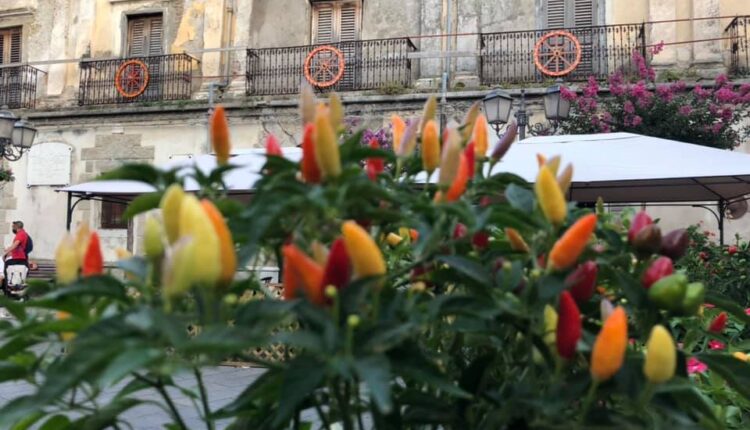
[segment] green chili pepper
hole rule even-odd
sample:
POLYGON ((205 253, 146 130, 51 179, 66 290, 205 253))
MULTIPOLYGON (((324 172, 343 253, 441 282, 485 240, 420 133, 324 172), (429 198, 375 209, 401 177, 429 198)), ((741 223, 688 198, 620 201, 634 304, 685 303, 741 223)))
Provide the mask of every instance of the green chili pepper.
POLYGON ((677 273, 660 279, 652 285, 648 292, 649 299, 661 309, 673 311, 681 311, 683 307, 683 300, 685 296, 688 280, 687 276, 681 273, 677 273))
POLYGON ((687 285, 685 294, 682 303, 682 309, 685 314, 689 316, 696 315, 698 312, 705 299, 705 288, 703 283, 695 282, 687 285))

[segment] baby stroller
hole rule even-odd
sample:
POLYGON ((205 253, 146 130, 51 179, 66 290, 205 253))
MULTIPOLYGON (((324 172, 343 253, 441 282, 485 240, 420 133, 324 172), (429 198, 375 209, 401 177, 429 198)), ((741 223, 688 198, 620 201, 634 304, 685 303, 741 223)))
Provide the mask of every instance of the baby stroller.
POLYGON ((26 265, 11 265, 6 267, 5 291, 5 295, 15 300, 23 301, 27 300, 26 291, 27 287, 26 280, 29 269, 26 265))

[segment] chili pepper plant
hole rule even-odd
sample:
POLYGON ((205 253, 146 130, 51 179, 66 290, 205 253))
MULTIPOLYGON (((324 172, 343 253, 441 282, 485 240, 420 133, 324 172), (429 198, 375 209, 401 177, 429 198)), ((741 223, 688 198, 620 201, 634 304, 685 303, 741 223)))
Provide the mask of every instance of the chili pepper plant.
POLYGON ((217 109, 210 123, 218 166, 210 171, 164 171, 145 164, 128 164, 102 177, 146 181, 159 191, 133 199, 125 216, 144 215, 143 255, 124 256, 117 265, 126 275, 118 278, 102 269, 100 244, 85 226, 62 239, 57 254, 57 280, 33 285, 28 303, 3 302, 15 319, 0 323, 0 381, 23 381, 33 388, 0 407, 0 428, 22 429, 37 424, 56 429, 126 428, 125 412, 144 404, 157 404, 171 416, 170 429, 186 429, 184 405, 176 405, 172 396, 176 389, 188 393, 207 428, 258 429, 310 428, 447 429, 653 427, 724 427, 724 418, 687 376, 686 361, 697 358, 739 398, 750 397, 750 365, 724 350, 681 349, 674 340, 689 328, 710 335, 698 314, 704 298, 743 323, 750 319, 741 308, 662 262, 650 270, 661 255, 677 258, 686 251, 679 234, 665 233, 644 212, 625 224, 564 199, 574 170, 555 154, 539 154, 539 177, 534 186, 509 173, 503 156, 514 140, 515 126, 490 149, 484 119, 475 104, 462 122, 436 133, 434 100, 429 100, 421 117, 393 120, 399 133, 392 150, 361 144, 362 133, 343 138, 343 107, 336 97, 317 103, 309 88, 301 96, 301 120, 305 128, 302 160, 286 159, 275 138, 269 138, 267 158, 247 204, 230 198, 223 179, 234 170, 224 109, 217 109), (232 357, 265 369, 238 397, 217 406, 204 387, 204 371, 232 357), (240 276, 238 268, 266 265, 269 255, 282 271, 282 299, 253 276, 240 276), (252 351, 273 346, 283 351, 283 358, 271 361, 259 358, 252 351), (198 388, 184 387, 184 373, 192 374, 198 388), (118 386, 115 396, 100 397, 102 389, 118 386), (188 177, 200 186, 195 191, 184 191, 188 177))

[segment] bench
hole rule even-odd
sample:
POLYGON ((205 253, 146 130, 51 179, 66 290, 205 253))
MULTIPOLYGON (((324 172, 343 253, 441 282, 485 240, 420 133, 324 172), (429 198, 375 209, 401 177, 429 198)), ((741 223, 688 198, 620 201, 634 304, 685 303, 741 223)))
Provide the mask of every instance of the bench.
POLYGON ((36 268, 32 269, 33 266, 31 266, 26 278, 28 280, 50 281, 54 279, 56 274, 56 270, 55 265, 53 261, 36 261, 32 260, 32 265, 36 262, 36 268))

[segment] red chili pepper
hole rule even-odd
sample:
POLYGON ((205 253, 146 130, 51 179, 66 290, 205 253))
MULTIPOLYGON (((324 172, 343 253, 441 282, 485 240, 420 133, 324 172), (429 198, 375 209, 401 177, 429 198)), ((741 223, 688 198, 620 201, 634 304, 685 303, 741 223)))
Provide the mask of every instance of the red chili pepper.
POLYGON ((323 290, 330 285, 332 285, 340 290, 348 284, 351 274, 351 266, 349 257, 347 253, 345 242, 342 238, 338 238, 333 243, 331 247, 325 267, 323 276, 322 285, 323 290))
POLYGON ((635 239, 636 235, 644 228, 649 225, 653 224, 653 221, 649 215, 644 211, 640 211, 642 212, 637 213, 631 222, 630 228, 628 232, 628 240, 631 244, 635 239))
POLYGON ((593 296, 595 289, 598 272, 598 267, 595 261, 586 261, 578 266, 575 270, 566 277, 565 281, 565 285, 570 291, 571 295, 579 304, 587 301, 593 296))
POLYGON ((465 147, 464 154, 466 158, 468 170, 468 177, 472 179, 475 175, 476 162, 475 143, 476 142, 472 141, 465 147))
POLYGON ((562 358, 571 359, 574 357, 577 343, 581 337, 582 331, 582 322, 580 312, 571 294, 567 291, 563 291, 560 295, 558 315, 559 315, 556 333, 556 340, 557 352, 562 358))
POLYGON ((315 127, 313 123, 309 123, 305 125, 303 136, 302 151, 303 152, 301 166, 302 176, 305 181, 309 183, 319 183, 321 180, 321 173, 316 160, 315 155, 314 137, 315 133, 315 127))
POLYGON ((674 269, 672 260, 669 257, 661 256, 652 263, 644 273, 641 279, 643 286, 648 290, 655 282, 664 277, 674 273, 674 269))
POLYGON ((277 138, 272 134, 268 134, 266 141, 266 155, 283 156, 282 150, 277 138))
MULTIPOLYGON (((371 157, 366 159, 366 171, 368 176, 370 180, 375 181, 378 175, 384 171, 384 159, 377 157, 371 157)), ((380 149, 380 145, 377 139, 372 138, 369 143, 370 148, 375 149, 380 149)))
POLYGON ((467 227, 463 224, 458 222, 454 228, 453 235, 453 239, 461 239, 466 236, 468 231, 467 227))
POLYGON ((721 333, 726 326, 728 320, 728 316, 726 312, 722 312, 716 316, 709 326, 708 331, 714 333, 721 333))
POLYGON ((477 249, 482 250, 486 248, 489 244, 489 240, 490 236, 488 232, 484 231, 479 231, 473 235, 472 239, 472 243, 477 249))
POLYGON ((737 253, 738 251, 738 247, 733 245, 731 246, 729 246, 727 250, 729 254, 729 255, 733 255, 737 253))
POLYGON ((299 290, 302 289, 310 302, 320 305, 325 303, 325 299, 321 285, 323 277, 323 270, 320 265, 307 255, 295 245, 291 244, 283 246, 282 251, 284 259, 284 274, 287 275, 293 272, 289 283, 286 278, 284 281, 284 295, 285 299, 291 299, 296 298, 299 290))
POLYGON ((483 196, 480 200, 479 205, 480 203, 480 207, 487 207, 491 205, 492 201, 492 199, 488 196, 483 196))
POLYGON ((103 258, 101 250, 99 237, 96 232, 92 232, 89 239, 82 266, 82 273, 84 277, 89 276, 95 276, 103 273, 103 258))

